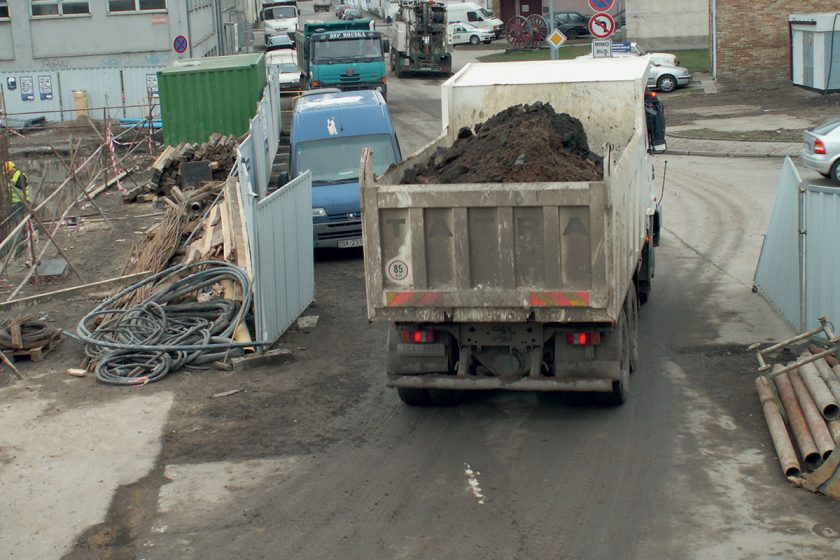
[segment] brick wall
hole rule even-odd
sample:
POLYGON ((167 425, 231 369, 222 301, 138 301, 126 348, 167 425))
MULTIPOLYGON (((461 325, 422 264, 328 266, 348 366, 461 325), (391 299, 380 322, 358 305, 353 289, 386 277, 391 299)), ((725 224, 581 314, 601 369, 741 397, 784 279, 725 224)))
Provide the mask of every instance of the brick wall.
POLYGON ((716 4, 717 82, 724 89, 768 89, 782 87, 790 83, 790 39, 788 21, 789 14, 798 13, 834 12, 840 9, 840 3, 836 0, 766 0, 759 2, 752 0, 709 0, 716 4))

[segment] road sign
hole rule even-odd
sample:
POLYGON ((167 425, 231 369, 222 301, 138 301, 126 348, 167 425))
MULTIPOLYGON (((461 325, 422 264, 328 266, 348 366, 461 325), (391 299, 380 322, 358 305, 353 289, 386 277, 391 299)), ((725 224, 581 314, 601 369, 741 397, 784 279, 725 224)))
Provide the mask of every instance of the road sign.
POLYGON ((591 8, 592 9, 597 12, 605 12, 609 10, 613 7, 615 0, 588 0, 591 8))
POLYGON ((592 54, 593 58, 610 58, 612 55, 612 44, 611 40, 608 39, 604 40, 592 40, 592 54))
POLYGON ((627 54, 631 53, 632 44, 628 41, 624 41, 626 42, 621 42, 613 43, 612 48, 612 53, 618 53, 627 54))
POLYGON ((187 50, 188 44, 187 39, 182 35, 177 36, 173 42, 173 47, 175 51, 179 54, 183 54, 187 50))
POLYGON ((561 32, 557 29, 554 29, 553 32, 546 37, 546 41, 552 48, 557 49, 563 45, 567 41, 567 37, 561 32))
POLYGON ((616 25, 614 19, 609 14, 603 13, 598 13, 591 17, 588 26, 589 30, 592 36, 598 39, 605 39, 609 37, 614 33, 616 25))

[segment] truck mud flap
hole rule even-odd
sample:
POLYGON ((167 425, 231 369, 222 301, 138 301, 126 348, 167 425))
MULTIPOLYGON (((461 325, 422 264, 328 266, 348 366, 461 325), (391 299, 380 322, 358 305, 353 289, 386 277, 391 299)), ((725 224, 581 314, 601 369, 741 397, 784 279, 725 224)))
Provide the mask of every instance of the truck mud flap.
POLYGON ((464 377, 448 375, 423 375, 421 376, 389 376, 387 383, 388 387, 401 388, 434 389, 472 390, 497 390, 573 392, 612 392, 613 384, 611 379, 562 378, 544 378, 540 379, 522 378, 511 380, 495 377, 464 377))

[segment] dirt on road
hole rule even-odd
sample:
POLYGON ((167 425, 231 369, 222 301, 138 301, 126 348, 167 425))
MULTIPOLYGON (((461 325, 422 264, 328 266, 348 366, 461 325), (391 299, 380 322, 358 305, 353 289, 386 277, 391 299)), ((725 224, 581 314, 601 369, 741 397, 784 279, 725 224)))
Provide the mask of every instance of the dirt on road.
POLYGON ((466 127, 459 132, 459 137, 451 147, 438 150, 435 156, 423 164, 406 172, 402 182, 408 184, 497 183, 553 181, 600 181, 603 177, 601 158, 590 152, 584 128, 579 120, 564 113, 556 113, 551 104, 538 103, 531 105, 520 105, 508 108, 470 130, 466 127))

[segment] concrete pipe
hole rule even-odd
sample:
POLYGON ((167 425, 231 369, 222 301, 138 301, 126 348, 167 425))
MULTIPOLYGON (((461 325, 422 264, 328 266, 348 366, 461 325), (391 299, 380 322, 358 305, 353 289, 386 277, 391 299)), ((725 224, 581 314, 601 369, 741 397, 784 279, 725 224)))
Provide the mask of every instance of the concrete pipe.
POLYGON ((766 377, 760 376, 755 379, 756 387, 779 462, 786 477, 793 476, 800 476, 801 470, 797 457, 786 428, 776 398, 769 381, 766 377))
MULTIPOLYGON (((837 399, 835 399, 828 386, 813 363, 808 363, 799 367, 799 373, 809 392, 817 406, 826 420, 830 421, 840 418, 840 406, 837 399)), ((812 355, 808 352, 804 352, 800 358, 807 358, 812 355)))
POLYGON ((820 412, 802 378, 800 372, 796 370, 789 371, 789 377, 794 390, 814 441, 823 460, 827 459, 831 454, 834 449, 834 442, 829 431, 825 420, 820 412))
MULTIPOLYGON (((798 447, 805 466, 812 470, 818 467, 821 461, 821 457, 814 441, 787 372, 775 376, 774 380, 781 400, 793 435, 798 447)), ((776 364, 774 370, 782 370, 782 365, 776 364)))

